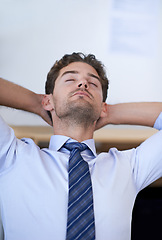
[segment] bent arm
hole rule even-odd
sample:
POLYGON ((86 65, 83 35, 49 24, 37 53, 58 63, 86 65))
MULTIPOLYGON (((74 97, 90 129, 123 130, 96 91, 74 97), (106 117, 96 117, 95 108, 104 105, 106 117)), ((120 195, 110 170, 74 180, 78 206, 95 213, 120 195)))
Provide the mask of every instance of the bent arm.
POLYGON ((33 113, 34 113, 40 116, 47 122, 50 124, 51 124, 51 122, 46 111, 44 110, 42 106, 43 94, 37 94, 25 88, 11 82, 4 79, 0 78, 0 105, 1 105, 17 109, 19 109, 33 113))
POLYGON ((157 118, 162 110, 162 102, 138 102, 136 103, 125 103, 113 105, 111 105, 110 110, 110 122, 111 120, 113 124, 121 124, 140 125, 153 127, 154 124, 157 118))
POLYGON ((156 120, 162 110, 162 102, 136 102, 134 103, 123 103, 111 105, 107 105, 107 111, 104 118, 100 118, 97 123, 96 125, 96 129, 98 129, 108 124, 122 124, 135 125, 139 125, 153 127, 156 120))
POLYGON ((38 107, 37 107, 40 103, 39 104, 40 99, 39 99, 38 95, 33 92, 18 85, 8 81, 1 78, 0 79, 0 105, 23 110, 31 112, 38 114, 38 107))

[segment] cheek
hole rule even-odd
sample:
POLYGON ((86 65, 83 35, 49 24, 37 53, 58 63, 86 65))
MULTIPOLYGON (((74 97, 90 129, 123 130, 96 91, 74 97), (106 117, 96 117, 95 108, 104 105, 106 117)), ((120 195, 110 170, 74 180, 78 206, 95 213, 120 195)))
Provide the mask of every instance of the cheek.
POLYGON ((57 91, 57 88, 56 91, 55 91, 53 96, 54 104, 55 108, 61 108, 65 106, 67 101, 67 92, 64 90, 57 91))
POLYGON ((96 98, 98 102, 102 103, 103 101, 103 96, 102 91, 98 91, 96 94, 96 98))
POLYGON ((53 97, 54 96, 56 100, 61 98, 62 97, 66 95, 66 92, 63 86, 57 86, 59 85, 55 86, 53 93, 53 97))

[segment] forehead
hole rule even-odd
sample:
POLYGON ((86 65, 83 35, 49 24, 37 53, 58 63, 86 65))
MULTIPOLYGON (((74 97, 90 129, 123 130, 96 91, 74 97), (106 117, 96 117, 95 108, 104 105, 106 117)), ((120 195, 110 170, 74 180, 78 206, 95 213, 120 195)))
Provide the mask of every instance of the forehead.
POLYGON ((74 62, 72 63, 71 63, 65 67, 60 70, 58 78, 61 77, 64 72, 69 71, 77 71, 79 75, 80 74, 84 74, 82 75, 86 74, 85 75, 89 73, 96 75, 98 78, 99 76, 96 70, 90 65, 86 63, 82 62, 74 62))

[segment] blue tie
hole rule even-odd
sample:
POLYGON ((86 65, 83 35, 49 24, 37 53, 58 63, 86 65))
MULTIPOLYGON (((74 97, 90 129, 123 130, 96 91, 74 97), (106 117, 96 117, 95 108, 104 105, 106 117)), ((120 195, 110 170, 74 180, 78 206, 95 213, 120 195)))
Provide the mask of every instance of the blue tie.
POLYGON ((67 233, 66 240, 75 240, 77 239, 82 240, 95 240, 95 225, 94 220, 93 197, 91 180, 88 163, 82 159, 80 152, 88 148, 84 143, 73 142, 71 143, 65 143, 64 147, 70 151, 69 166, 69 191, 68 210, 67 229, 67 233))

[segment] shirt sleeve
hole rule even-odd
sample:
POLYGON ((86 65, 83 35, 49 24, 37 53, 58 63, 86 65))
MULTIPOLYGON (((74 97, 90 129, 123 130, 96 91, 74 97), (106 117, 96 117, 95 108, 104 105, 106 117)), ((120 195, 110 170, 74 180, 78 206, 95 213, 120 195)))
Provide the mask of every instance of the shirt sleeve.
POLYGON ((3 240, 4 238, 4 232, 2 222, 1 209, 0 207, 0 240, 3 240))
POLYGON ((3 170, 8 168, 13 164, 14 160, 14 154, 16 147, 16 138, 13 129, 8 126, 4 121, 0 115, 0 172, 1 174, 3 170))
POLYGON ((162 111, 158 117, 155 122, 154 127, 155 128, 158 130, 162 130, 162 111))
POLYGON ((144 188, 161 177, 162 177, 162 113, 161 113, 155 122, 154 127, 159 130, 158 132, 149 138, 145 141, 138 147, 137 148, 134 155, 133 164, 133 170, 136 186, 138 191, 142 190, 144 188))

